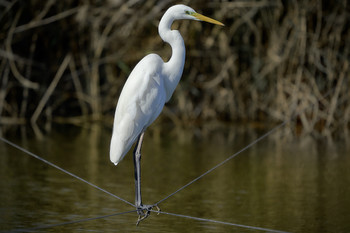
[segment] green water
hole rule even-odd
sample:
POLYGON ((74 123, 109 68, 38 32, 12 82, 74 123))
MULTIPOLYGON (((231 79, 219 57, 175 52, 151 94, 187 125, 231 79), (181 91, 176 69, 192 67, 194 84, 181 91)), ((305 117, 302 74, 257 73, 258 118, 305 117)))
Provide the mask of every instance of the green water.
MULTIPOLYGON (((350 232, 350 147, 343 141, 327 144, 325 141, 303 138, 291 143, 272 136, 263 140, 159 205, 163 211, 244 225, 291 232, 350 232)), ((5 232, 57 224, 132 210, 133 207, 74 178, 0 141, 0 231, 5 232)), ((146 205, 155 203, 247 145, 268 130, 257 131, 249 129, 231 127, 226 129, 216 130, 170 130, 166 132, 153 131, 146 133, 143 147, 142 168, 142 184, 143 200, 146 205)), ((115 167, 109 160, 109 144, 111 128, 94 125, 89 125, 84 127, 68 126, 57 126, 40 137, 36 136, 31 129, 21 130, 2 134, 5 138, 98 186, 130 202, 134 202, 134 186, 132 157, 129 153, 122 162, 115 167)), ((137 218, 136 212, 100 219, 36 230, 38 232, 261 232, 257 230, 201 221, 162 214, 153 214, 137 227, 135 225, 137 218)))

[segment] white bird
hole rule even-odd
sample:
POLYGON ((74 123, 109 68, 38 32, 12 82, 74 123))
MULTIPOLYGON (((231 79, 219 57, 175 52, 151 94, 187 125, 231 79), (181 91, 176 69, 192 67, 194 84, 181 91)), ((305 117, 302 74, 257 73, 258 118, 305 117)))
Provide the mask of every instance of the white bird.
POLYGON ((135 204, 139 217, 138 223, 149 215, 154 205, 143 205, 141 195, 141 177, 140 170, 141 148, 144 133, 147 127, 158 117, 162 110, 165 103, 169 101, 183 73, 185 58, 185 48, 183 39, 178 30, 171 30, 171 26, 174 20, 187 19, 191 20, 204 21, 223 26, 221 22, 215 20, 197 13, 190 7, 183 5, 176 5, 169 8, 162 17, 158 27, 159 34, 163 41, 169 43, 172 49, 172 56, 168 62, 164 62, 161 57, 156 54, 150 54, 143 58, 135 67, 128 78, 123 88, 119 98, 115 113, 112 137, 110 147, 110 160, 116 165, 120 162, 137 139, 134 153, 135 183, 135 204))

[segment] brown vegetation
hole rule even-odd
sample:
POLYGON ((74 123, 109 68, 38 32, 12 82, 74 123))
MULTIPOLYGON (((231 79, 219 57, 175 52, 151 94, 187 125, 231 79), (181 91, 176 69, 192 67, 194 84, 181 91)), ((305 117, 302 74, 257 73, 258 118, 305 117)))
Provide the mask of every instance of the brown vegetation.
MULTIPOLYGON (((289 127, 294 133, 300 124, 304 133, 329 134, 337 130, 349 129, 350 115, 349 73, 350 35, 349 8, 347 1, 260 1, 208 2, 199 0, 182 2, 202 13, 226 23, 224 28, 191 21, 176 22, 173 27, 179 29, 184 37, 187 50, 186 64, 183 77, 171 101, 165 109, 162 120, 170 119, 177 124, 192 122, 202 123, 210 121, 233 122, 275 122, 284 121, 298 115, 297 120, 289 127)), ((63 119, 85 120, 90 119, 99 119, 103 116, 112 116, 121 89, 131 69, 147 53, 156 52, 166 60, 170 57, 170 47, 162 42, 157 31, 158 22, 167 8, 178 2, 174 1, 67 1, 50 0, 46 1, 19 1, 2 1, 0 19, 0 78, 0 124, 47 121, 63 119)))

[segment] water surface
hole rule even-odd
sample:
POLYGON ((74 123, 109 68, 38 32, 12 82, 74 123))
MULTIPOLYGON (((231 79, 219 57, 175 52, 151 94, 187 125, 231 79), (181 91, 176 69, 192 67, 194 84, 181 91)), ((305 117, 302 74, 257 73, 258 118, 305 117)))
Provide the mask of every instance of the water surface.
MULTIPOLYGON (((244 225, 291 232, 350 232, 350 148, 342 141, 331 144, 309 138, 303 138, 290 143, 272 136, 263 140, 188 187, 160 204, 162 210, 168 212, 244 225)), ((133 207, 74 178, 46 164, 11 146, 0 141, 0 232, 6 232, 57 224, 132 210, 133 207)), ((156 130, 146 133, 143 149, 142 166, 142 184, 143 200, 146 205, 157 202, 244 147, 268 130, 255 130, 244 128, 229 127, 225 129, 215 130, 205 130, 183 129, 160 133, 156 130)), ((86 180, 130 202, 134 202, 134 186, 132 157, 130 152, 116 168, 109 160, 109 144, 111 128, 95 125, 82 126, 55 126, 50 132, 38 137, 29 129, 4 133, 3 137, 86 180)), ((38 232, 187 232, 261 232, 253 229, 207 222, 161 214, 153 214, 136 228, 135 224, 137 217, 134 212, 100 219, 36 230, 38 232)))

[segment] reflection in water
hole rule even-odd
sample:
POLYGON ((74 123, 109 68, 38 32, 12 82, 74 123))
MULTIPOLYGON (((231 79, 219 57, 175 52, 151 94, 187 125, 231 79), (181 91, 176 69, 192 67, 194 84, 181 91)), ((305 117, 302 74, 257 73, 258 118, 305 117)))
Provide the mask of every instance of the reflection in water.
MULTIPOLYGON (((331 146, 313 139, 304 137, 297 142, 276 140, 273 136, 262 141, 162 203, 160 207, 165 211, 247 225, 294 232, 346 232, 350 230, 350 187, 350 166, 349 147, 344 143, 335 143, 331 146)), ((0 199, 0 230, 3 231, 47 225, 132 210, 132 207, 49 166, 0 141, 0 199)), ((145 203, 149 204, 157 202, 233 154, 260 136, 264 132, 242 127, 233 127, 222 129, 172 129, 164 133, 157 130, 147 132, 143 147, 142 170, 143 179, 142 188, 145 203)), ((28 131, 9 132, 4 136, 11 141, 73 173, 131 202, 134 198, 134 189, 132 157, 129 153, 117 167, 110 163, 108 153, 111 129, 94 124, 84 128, 69 126, 54 127, 49 134, 37 139, 28 131)), ((127 214, 119 216, 79 223, 42 230, 42 232, 79 231, 94 231, 112 232, 116 231, 173 232, 226 232, 230 231, 247 232, 251 230, 210 223, 206 223, 164 215, 152 215, 136 229, 136 214, 127 214)))

